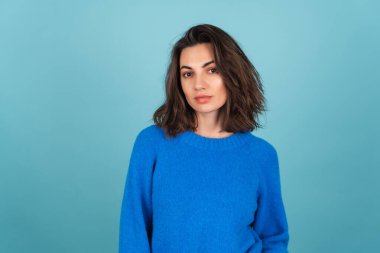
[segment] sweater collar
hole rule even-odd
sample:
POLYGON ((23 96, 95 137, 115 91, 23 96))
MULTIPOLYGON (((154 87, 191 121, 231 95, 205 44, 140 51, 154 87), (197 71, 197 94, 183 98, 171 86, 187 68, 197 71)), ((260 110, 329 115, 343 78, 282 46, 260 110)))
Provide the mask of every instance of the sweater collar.
POLYGON ((179 134, 179 139, 184 142, 193 146, 204 149, 211 150, 223 150, 236 148, 243 145, 251 136, 251 134, 249 131, 245 132, 237 132, 229 136, 220 138, 216 138, 206 137, 196 133, 190 130, 187 130, 179 134))

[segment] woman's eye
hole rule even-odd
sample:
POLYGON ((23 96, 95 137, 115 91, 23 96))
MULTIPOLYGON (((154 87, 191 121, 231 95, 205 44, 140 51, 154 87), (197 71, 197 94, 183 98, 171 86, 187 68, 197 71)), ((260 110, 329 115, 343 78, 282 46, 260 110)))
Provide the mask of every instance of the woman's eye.
POLYGON ((212 71, 212 73, 218 72, 217 71, 217 69, 215 68, 210 68, 212 69, 208 69, 212 71))
MULTIPOLYGON (((190 75, 191 77, 191 72, 185 72, 187 73, 183 73, 182 76, 185 78, 189 77, 190 75)), ((218 72, 216 68, 212 68, 208 70, 212 72, 210 73, 217 73, 218 72)))

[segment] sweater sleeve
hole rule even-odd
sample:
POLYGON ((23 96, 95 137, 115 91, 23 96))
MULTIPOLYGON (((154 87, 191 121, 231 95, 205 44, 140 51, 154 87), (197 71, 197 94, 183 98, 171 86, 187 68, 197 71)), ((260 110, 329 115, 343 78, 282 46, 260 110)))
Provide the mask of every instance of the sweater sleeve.
POLYGON ((282 199, 281 192, 280 175, 278 158, 276 150, 272 147, 269 152, 265 163, 263 164, 260 175, 260 180, 258 194, 258 206, 255 214, 255 218, 253 228, 259 236, 262 241, 263 250, 262 253, 288 253, 288 240, 289 242, 288 225, 286 215, 282 199))
POLYGON ((147 136, 146 132, 142 131, 138 135, 135 140, 130 159, 129 167, 125 183, 124 191, 121 208, 119 235, 119 253, 147 253, 151 252, 152 218, 151 186, 152 174, 155 163, 155 156, 153 150, 153 145, 148 142, 151 138, 147 136))

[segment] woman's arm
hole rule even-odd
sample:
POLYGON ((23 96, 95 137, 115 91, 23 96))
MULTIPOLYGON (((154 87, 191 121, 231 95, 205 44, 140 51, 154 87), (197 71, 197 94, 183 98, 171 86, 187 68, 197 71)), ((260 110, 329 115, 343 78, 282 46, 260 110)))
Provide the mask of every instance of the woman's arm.
POLYGON ((152 220, 152 213, 151 186, 152 174, 155 163, 155 154, 153 147, 149 141, 150 139, 146 131, 141 131, 136 138, 131 155, 128 172, 125 185, 121 209, 119 239, 119 253, 151 253, 152 220))
POLYGON ((282 199, 281 192, 279 165, 277 153, 273 146, 270 146, 266 161, 263 165, 260 175, 260 182, 258 198, 258 208, 255 214, 255 220, 252 228, 257 232, 262 241, 263 249, 262 253, 289 253, 287 248, 289 239, 287 219, 282 199))

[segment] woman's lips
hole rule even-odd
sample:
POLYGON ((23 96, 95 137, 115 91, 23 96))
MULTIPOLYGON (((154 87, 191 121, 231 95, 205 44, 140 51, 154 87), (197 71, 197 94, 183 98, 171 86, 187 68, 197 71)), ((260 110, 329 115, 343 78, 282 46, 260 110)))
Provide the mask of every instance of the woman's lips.
POLYGON ((211 96, 202 96, 204 97, 200 97, 196 98, 196 101, 199 103, 203 103, 201 104, 206 103, 211 99, 211 96))

